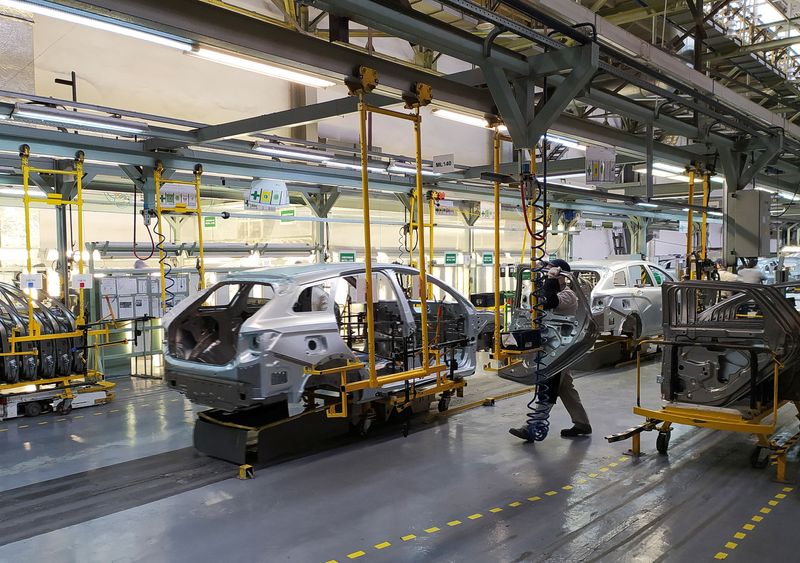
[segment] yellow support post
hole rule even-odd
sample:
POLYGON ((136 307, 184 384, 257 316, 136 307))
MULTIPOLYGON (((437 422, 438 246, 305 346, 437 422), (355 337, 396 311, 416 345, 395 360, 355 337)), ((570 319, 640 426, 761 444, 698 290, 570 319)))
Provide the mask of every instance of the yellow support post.
POLYGON ((691 256, 693 249, 693 210, 691 206, 694 204, 694 195, 695 171, 693 167, 689 172, 688 189, 688 206, 687 219, 688 223, 687 228, 686 259, 687 275, 688 279, 694 279, 694 274, 691 267, 691 256))
POLYGON ((707 248, 708 244, 707 235, 707 208, 709 203, 710 189, 710 175, 707 171, 703 177, 703 209, 701 221, 701 257, 703 261, 707 260, 707 248))
MULTIPOLYGON (((500 182, 496 180, 493 184, 494 216, 494 261, 493 259, 494 295, 494 359, 499 362, 503 362, 501 341, 500 304, 500 267, 499 263, 500 247, 500 215, 501 211, 500 196, 500 182)), ((500 138, 499 133, 496 128, 493 143, 493 170, 496 174, 500 172, 500 138)))
POLYGON ((199 278, 199 290, 205 289, 204 245, 203 244, 203 224, 201 200, 201 181, 203 169, 201 164, 197 164, 194 168, 194 182, 196 198, 196 214, 198 233, 199 278))
MULTIPOLYGON (((434 261, 434 221, 435 207, 434 194, 431 194, 429 201, 429 236, 430 240, 429 255, 429 260, 428 267, 431 272, 433 271, 434 261)), ((432 290, 432 284, 428 283, 427 286, 427 299, 433 299, 432 290)))
MULTIPOLYGON (((23 145, 20 152, 21 163, 23 179, 23 196, 26 244, 27 274, 32 274, 31 243, 30 220, 30 205, 31 199, 29 193, 29 179, 30 171, 29 162, 30 150, 27 145, 23 145)), ((34 315, 34 311, 32 290, 28 290, 28 330, 27 332, 28 336, 35 336, 39 334, 39 327, 34 315)))
MULTIPOLYGON (((81 151, 75 161, 76 202, 77 211, 78 246, 79 250, 78 268, 80 274, 84 274, 84 258, 83 260, 84 246, 83 215, 82 182, 83 172, 83 154, 81 151)), ((77 326, 81 327, 85 325, 85 319, 84 315, 85 305, 85 288, 80 287, 78 291, 79 297, 79 312, 76 321, 77 326)), ((68 288, 65 288, 65 294, 68 294, 68 288)))
POLYGON ((375 335, 372 284, 372 270, 371 237, 369 190, 367 136, 367 106, 363 99, 363 91, 360 91, 359 96, 360 146, 362 191, 362 206, 364 222, 365 257, 367 341, 369 378, 370 386, 377 387, 376 362, 374 333, 375 335))
MULTIPOLYGON (((429 367, 429 346, 427 316, 427 274, 425 264, 425 242, 424 229, 420 228, 418 238, 420 306, 422 337, 422 367, 427 371, 429 367)), ((421 138, 421 117, 418 105, 413 119, 415 139, 416 195, 418 210, 418 219, 421 223, 424 216, 422 196, 423 197, 422 155, 421 138)))

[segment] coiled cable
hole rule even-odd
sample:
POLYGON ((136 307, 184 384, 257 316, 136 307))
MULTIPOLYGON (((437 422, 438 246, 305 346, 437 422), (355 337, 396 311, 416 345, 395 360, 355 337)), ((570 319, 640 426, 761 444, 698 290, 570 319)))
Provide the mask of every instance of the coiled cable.
POLYGON ((166 298, 165 301, 165 307, 169 308, 173 307, 175 294, 171 290, 174 286, 176 282, 170 275, 172 270, 171 266, 167 260, 167 254, 164 248, 164 243, 167 239, 159 229, 157 222, 156 225, 153 229, 153 232, 158 236, 159 240, 155 246, 160 252, 159 264, 163 264, 165 269, 164 274, 164 282, 166 298))

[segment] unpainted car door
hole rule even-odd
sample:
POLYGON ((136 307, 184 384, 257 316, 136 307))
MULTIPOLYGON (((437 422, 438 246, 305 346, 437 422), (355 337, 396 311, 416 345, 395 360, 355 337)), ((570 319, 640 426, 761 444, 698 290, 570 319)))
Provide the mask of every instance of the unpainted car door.
POLYGON ((635 264, 628 267, 628 274, 637 311, 642 325, 641 336, 649 336, 657 332, 661 324, 661 288, 657 286, 651 273, 644 264, 635 264))

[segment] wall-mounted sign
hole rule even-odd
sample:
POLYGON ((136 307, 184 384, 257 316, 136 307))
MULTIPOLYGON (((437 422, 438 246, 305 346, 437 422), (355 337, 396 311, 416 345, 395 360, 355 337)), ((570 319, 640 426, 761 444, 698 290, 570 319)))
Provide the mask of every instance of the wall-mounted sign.
POLYGON ((607 183, 614 182, 616 178, 615 169, 615 150, 612 148, 596 146, 588 146, 586 152, 585 158, 586 168, 585 182, 590 183, 607 183))
POLYGON ((446 253, 445 254, 445 259, 444 261, 445 265, 456 265, 457 261, 457 253, 453 252, 448 252, 446 253))
POLYGON ((438 173, 451 173, 456 171, 454 156, 454 154, 447 154, 445 155, 439 155, 433 157, 433 172, 438 173))
POLYGON ((354 263, 355 261, 355 252, 340 252, 339 255, 339 260, 340 262, 349 263, 354 263))
POLYGON ((204 217, 204 226, 208 228, 212 228, 216 226, 216 217, 212 216, 210 217, 204 217))
POLYGON ((295 217, 295 210, 293 209, 284 209, 280 211, 281 218, 282 217, 287 217, 286 219, 282 218, 281 221, 283 223, 288 222, 292 222, 294 221, 293 217, 295 217))
POLYGON ((493 253, 489 252, 484 252, 482 255, 482 261, 483 265, 492 265, 493 263, 493 253))

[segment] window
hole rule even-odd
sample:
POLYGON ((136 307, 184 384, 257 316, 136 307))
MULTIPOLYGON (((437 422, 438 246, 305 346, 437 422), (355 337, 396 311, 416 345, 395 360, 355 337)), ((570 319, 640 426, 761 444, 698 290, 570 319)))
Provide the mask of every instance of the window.
POLYGON ((630 266, 628 270, 630 278, 634 287, 654 287, 655 285, 651 277, 646 268, 642 265, 638 265, 634 266, 630 266))
POLYGON ((271 300, 274 296, 274 291, 271 285, 266 284, 246 283, 242 284, 238 283, 221 283, 213 289, 204 302, 202 307, 213 307, 218 308, 225 307, 229 307, 236 301, 240 299, 246 299, 245 304, 247 310, 257 310, 271 300))
POLYGON ((330 281, 321 284, 317 284, 304 288, 301 292, 296 303, 293 306, 293 311, 301 313, 310 312, 324 312, 329 310, 331 301, 330 297, 331 287, 330 281))
POLYGON ((661 286, 663 282, 668 281, 674 281, 671 275, 659 268, 651 266, 650 268, 657 285, 661 286))
POLYGON ((628 284, 624 270, 620 270, 614 274, 613 283, 614 287, 627 287, 628 284))

